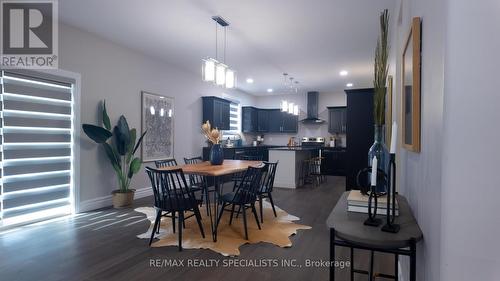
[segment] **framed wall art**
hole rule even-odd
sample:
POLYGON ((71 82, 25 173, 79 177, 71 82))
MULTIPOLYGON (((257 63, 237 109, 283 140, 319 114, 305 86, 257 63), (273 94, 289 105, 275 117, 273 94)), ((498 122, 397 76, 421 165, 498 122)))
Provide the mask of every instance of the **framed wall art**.
POLYGON ((170 159, 174 157, 174 100, 173 98, 142 91, 141 96, 142 100, 141 104, 142 110, 142 132, 147 131, 147 132, 142 143, 141 152, 142 161, 147 162, 159 160, 170 159))
POLYGON ((420 85, 421 79, 421 19, 415 16, 412 21, 410 31, 404 49, 402 56, 402 108, 401 112, 402 116, 402 146, 409 151, 420 152, 421 146, 420 142, 421 108, 421 89, 420 85))

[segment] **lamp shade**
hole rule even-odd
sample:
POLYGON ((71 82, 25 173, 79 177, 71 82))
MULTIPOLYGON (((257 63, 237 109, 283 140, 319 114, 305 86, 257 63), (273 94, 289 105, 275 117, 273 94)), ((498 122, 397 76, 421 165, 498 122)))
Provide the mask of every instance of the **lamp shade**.
POLYGON ((231 88, 235 88, 236 84, 236 75, 234 71, 230 69, 227 69, 226 72, 225 78, 226 82, 225 87, 231 89, 231 88))
POLYGON ((283 112, 287 112, 288 110, 288 102, 286 100, 282 100, 281 105, 281 111, 283 112))
POLYGON ((225 85, 226 81, 226 72, 227 66, 221 63, 217 63, 219 64, 216 64, 215 81, 216 84, 220 86, 225 85))
POLYGON ((203 79, 204 81, 213 82, 215 81, 215 72, 216 62, 214 59, 210 58, 203 60, 202 73, 203 79))

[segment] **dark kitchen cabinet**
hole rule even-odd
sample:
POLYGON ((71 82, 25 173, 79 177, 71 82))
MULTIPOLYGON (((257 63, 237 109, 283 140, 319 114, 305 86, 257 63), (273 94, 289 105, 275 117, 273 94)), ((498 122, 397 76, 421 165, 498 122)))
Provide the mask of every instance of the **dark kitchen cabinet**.
POLYGON ((298 129, 298 116, 291 114, 287 114, 289 113, 282 112, 282 125, 281 132, 286 133, 297 133, 298 129))
POLYGON ((256 131, 257 131, 258 125, 258 109, 254 107, 242 107, 242 132, 247 133, 252 133, 256 131))
POLYGON ((221 130, 230 130, 230 101, 216 97, 210 96, 208 97, 202 97, 203 103, 203 118, 202 122, 210 121, 212 127, 217 128, 221 130))
POLYGON ((271 109, 273 110, 268 110, 269 118, 268 128, 268 132, 273 133, 281 132, 282 124, 283 123, 282 121, 283 115, 280 109, 271 109))
POLYGON ((322 174, 334 176, 346 176, 346 150, 342 149, 324 149, 321 154, 323 158, 321 165, 321 170, 322 174))
POLYGON ((346 134, 347 128, 347 107, 343 106, 344 107, 328 107, 329 115, 329 125, 328 129, 329 133, 334 134, 346 134))
POLYGON ((297 133, 298 129, 298 116, 297 116, 283 112, 279 109, 260 109, 252 107, 242 107, 242 130, 246 133, 297 133))
POLYGON ((257 126, 256 131, 260 133, 261 132, 268 132, 269 130, 269 110, 263 109, 258 109, 257 112, 257 126))
POLYGON ((357 188, 356 183, 356 176, 359 170, 366 168, 368 165, 368 151, 373 142, 374 132, 373 101, 373 89, 358 89, 354 90, 346 90, 347 100, 347 133, 346 135, 348 144, 347 145, 346 163, 347 171, 346 189, 349 190, 357 188))

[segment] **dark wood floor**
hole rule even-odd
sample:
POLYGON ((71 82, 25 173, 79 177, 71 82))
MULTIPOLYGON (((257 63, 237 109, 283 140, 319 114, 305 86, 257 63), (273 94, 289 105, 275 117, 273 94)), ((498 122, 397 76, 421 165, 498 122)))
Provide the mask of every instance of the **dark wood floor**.
MULTIPOLYGON (((327 261, 329 257, 329 234, 325 221, 344 189, 344 178, 330 177, 327 182, 318 187, 307 186, 296 190, 276 189, 274 193, 275 203, 288 212, 301 218, 300 223, 312 226, 312 230, 299 230, 298 234, 292 237, 293 244, 292 248, 282 248, 266 243, 241 246, 241 256, 235 258, 225 257, 209 250, 185 250, 179 253, 176 247, 149 248, 146 241, 135 237, 147 230, 149 224, 144 215, 133 211, 133 208, 121 210, 107 209, 82 214, 75 217, 22 228, 0 234, 0 280, 121 280, 256 280, 328 280, 328 268, 305 267, 306 259, 327 261), (263 259, 294 260, 303 267, 290 268, 276 267, 224 267, 223 263, 234 259, 258 262, 263 259), (219 267, 194 268, 187 266, 188 259, 219 260, 219 267), (184 266, 176 267, 151 267, 151 260, 184 260, 184 266)), ((379 270, 392 274, 393 261, 391 255, 376 255, 375 267, 379 270)), ((363 251, 355 252, 356 268, 367 269, 369 255, 363 251)), ((152 205, 152 198, 138 199, 134 207, 152 205)), ((348 280, 349 268, 337 271, 338 280, 348 280)), ((348 261, 348 250, 339 250, 338 260, 348 261)), ((367 280, 365 276, 357 276, 355 280, 367 280)))

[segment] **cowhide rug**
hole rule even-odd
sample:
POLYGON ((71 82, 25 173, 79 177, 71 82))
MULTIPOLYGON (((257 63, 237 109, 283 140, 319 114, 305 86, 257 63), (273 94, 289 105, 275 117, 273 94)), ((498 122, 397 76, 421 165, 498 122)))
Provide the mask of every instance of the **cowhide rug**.
MULTIPOLYGON (((210 220, 206 213, 206 206, 204 205, 199 208, 202 216, 202 222, 205 234, 205 239, 202 238, 198 225, 194 216, 185 220, 185 229, 183 229, 182 242, 183 249, 209 249, 219 253, 225 256, 236 256, 240 254, 239 247, 245 244, 256 244, 262 242, 270 243, 280 247, 291 247, 292 243, 289 237, 297 233, 298 229, 310 229, 312 227, 295 223, 299 218, 289 214, 275 205, 277 217, 274 216, 270 202, 264 201, 263 205, 264 219, 264 223, 261 223, 261 230, 259 230, 256 223, 253 215, 250 209, 247 210, 247 220, 249 240, 245 240, 242 214, 237 218, 233 217, 232 225, 229 225, 230 212, 225 211, 218 228, 217 243, 213 242, 211 233, 210 220)), ((173 233, 171 218, 165 217, 161 222, 160 233, 155 236, 152 247, 178 246, 177 220, 176 223, 176 233, 173 233)), ((153 207, 141 207, 134 210, 145 214, 151 223, 148 231, 136 237, 143 239, 149 239, 153 227, 156 213, 153 207)), ((257 212, 260 216, 258 203, 256 203, 257 212)))

